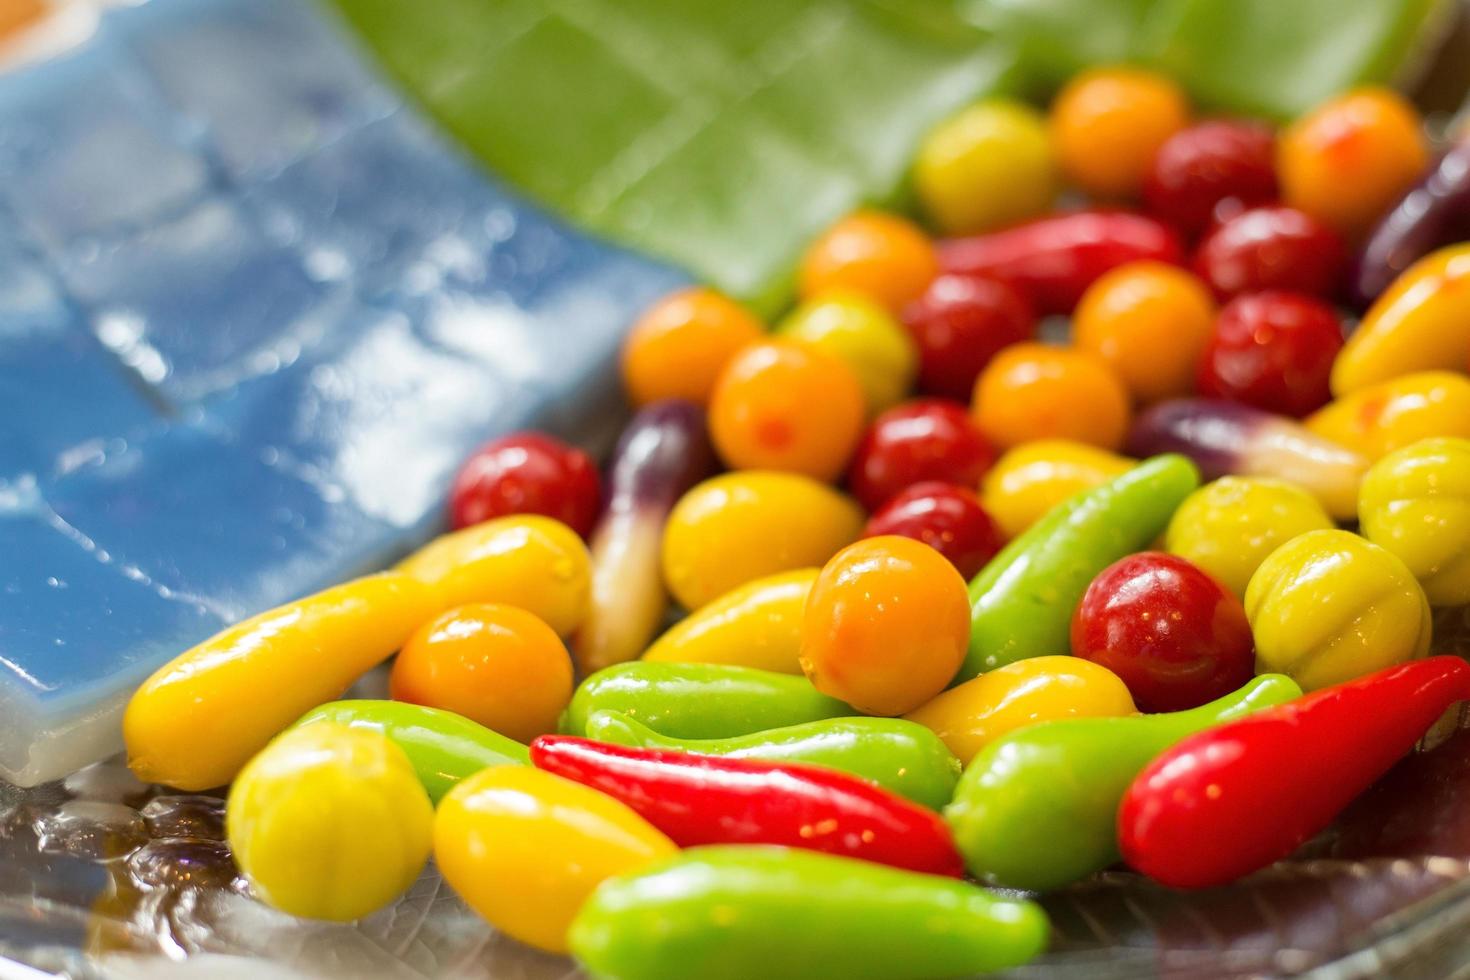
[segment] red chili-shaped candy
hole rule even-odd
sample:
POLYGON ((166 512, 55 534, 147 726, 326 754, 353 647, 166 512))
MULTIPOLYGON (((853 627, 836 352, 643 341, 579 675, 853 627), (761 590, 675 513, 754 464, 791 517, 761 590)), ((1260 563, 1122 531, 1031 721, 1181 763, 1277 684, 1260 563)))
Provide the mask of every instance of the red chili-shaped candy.
POLYGON ((1087 287, 1109 270, 1129 262, 1152 260, 1174 264, 1183 263, 1183 251, 1177 235, 1167 226, 1151 218, 1123 212, 1081 211, 1044 218, 1000 232, 940 242, 939 250, 942 271, 996 278, 1015 286, 1040 314, 1070 313, 1087 287))
POLYGON ((1189 737, 1151 762, 1127 790, 1118 814, 1120 852, 1131 866, 1166 885, 1187 889, 1222 885, 1282 859, 1327 826, 1346 805, 1406 754, 1452 703, 1470 696, 1470 664, 1456 657, 1440 656, 1392 667, 1189 737))
POLYGON ((938 814, 852 776, 819 767, 620 746, 572 736, 540 736, 531 743, 531 760, 536 767, 594 788, 628 805, 682 847, 716 844, 761 844, 789 846, 871 861, 913 871, 960 877, 965 870, 946 823, 938 814))

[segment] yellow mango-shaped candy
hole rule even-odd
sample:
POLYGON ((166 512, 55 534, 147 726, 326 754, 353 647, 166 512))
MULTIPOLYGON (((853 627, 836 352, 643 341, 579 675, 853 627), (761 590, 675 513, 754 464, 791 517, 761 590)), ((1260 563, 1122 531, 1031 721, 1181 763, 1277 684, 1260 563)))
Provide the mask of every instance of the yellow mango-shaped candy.
POLYGON ((225 820, 232 853, 257 897, 273 907, 297 916, 338 921, 355 920, 390 904, 412 884, 424 866, 431 848, 433 808, 405 752, 380 732, 326 721, 284 732, 243 768, 230 791, 225 820))
POLYGON ((761 578, 742 585, 700 608, 670 628, 645 651, 641 659, 652 661, 705 663, 741 666, 793 674, 803 673, 798 661, 801 625, 807 599, 820 568, 805 568, 761 578))
POLYGON ((574 632, 586 616, 589 602, 591 567, 589 553, 582 539, 563 523, 542 515, 516 515, 491 520, 440 536, 402 561, 397 570, 425 583, 435 592, 441 611, 461 605, 493 603, 519 607, 542 619, 564 638, 574 632))
POLYGON ((1352 449, 1372 460, 1423 438, 1450 436, 1470 438, 1470 377, 1445 371, 1428 371, 1399 377, 1359 389, 1330 403, 1306 419, 1304 424, 1314 433, 1352 449))
POLYGON ((410 576, 389 572, 357 579, 247 619, 210 638, 161 667, 133 694, 122 721, 129 765, 139 778, 197 792, 228 783, 250 758, 309 709, 340 697, 360 676, 396 652, 422 623, 438 611, 432 590, 410 576))
POLYGON ((687 609, 698 609, 742 584, 780 572, 821 565, 857 537, 863 528, 864 512, 853 500, 822 483, 799 474, 752 470, 723 474, 694 486, 678 501, 666 524, 662 554, 665 581, 677 601, 687 609))
POLYGON ((1066 440, 1037 440, 1007 451, 985 475, 980 490, 982 504, 1009 539, 1018 536, 1052 508, 1080 492, 1094 488, 1122 474, 1136 465, 1135 461, 1089 445, 1066 440))
POLYGON ((1375 301, 1334 362, 1331 378, 1332 391, 1340 397, 1403 375, 1432 370, 1463 370, 1470 359, 1470 242, 1441 248, 1413 264, 1375 301))

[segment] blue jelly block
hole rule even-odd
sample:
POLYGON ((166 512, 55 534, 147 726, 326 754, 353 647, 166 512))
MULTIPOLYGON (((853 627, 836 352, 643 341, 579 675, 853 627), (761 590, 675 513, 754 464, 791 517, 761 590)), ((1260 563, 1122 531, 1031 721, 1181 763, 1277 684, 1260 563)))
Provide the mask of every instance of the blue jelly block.
POLYGON ((124 362, 176 404, 187 403, 246 378, 272 370, 318 339, 333 308, 332 289, 308 276, 298 253, 271 241, 238 203, 228 198, 210 198, 187 211, 131 236, 106 242, 88 253, 65 257, 58 268, 69 290, 91 310, 93 332, 124 362))
POLYGON ((170 657, 236 619, 387 563, 438 529, 451 472, 479 442, 517 428, 543 427, 593 446, 607 439, 621 417, 613 358, 626 328, 645 305, 688 278, 676 270, 586 236, 505 191, 393 94, 329 19, 299 0, 156 0, 107 12, 99 38, 79 53, 0 83, 0 160, 49 160, 51 151, 89 156, 74 173, 29 174, 35 192, 23 201, 0 183, 0 411, 25 423, 0 429, 0 715, 0 775, 29 784, 120 748, 118 714, 127 691, 170 657), (98 126, 125 125, 121 137, 92 143, 73 123, 116 70, 122 94, 98 126), (71 214, 59 180, 106 201, 71 214), (34 125, 11 127, 12 119, 48 119, 59 119, 55 149, 34 125), (6 201, 25 219, 6 223, 6 201))
POLYGON ((53 480, 40 482, 40 491, 48 506, 64 521, 120 563, 139 570, 150 581, 203 606, 223 621, 231 622, 379 565, 389 556, 391 527, 360 512, 331 488, 285 471, 269 453, 206 429, 173 424, 132 442, 117 441, 53 480))
POLYGON ((139 9, 115 15, 111 26, 124 37, 167 102, 205 133, 229 179, 247 182, 272 174, 366 122, 386 116, 400 105, 399 95, 356 54, 340 29, 307 0, 205 0, 153 0, 139 9))
POLYGON ((25 785, 63 773, 118 749, 121 712, 130 691, 164 660, 222 628, 223 621, 194 600, 172 593, 101 549, 40 505, 28 506, 22 498, 35 492, 34 487, 0 486, 0 555, 5 555, 0 593, 0 776, 25 785))
POLYGON ((93 236, 141 226, 204 195, 210 178, 206 161, 184 141, 157 103, 146 78, 126 54, 110 44, 100 41, 28 71, 20 80, 5 77, 0 94, 0 196, 19 219, 50 249, 58 253, 93 236))
MULTIPOLYGON (((425 341, 414 332, 406 315, 399 311, 359 307, 347 313, 333 332, 333 340, 272 375, 247 384, 205 406, 211 423, 234 434, 235 445, 314 485, 323 497, 382 521, 398 544, 425 536, 438 527, 451 474, 468 450, 490 435, 532 423, 541 404, 528 388, 516 384, 497 364, 468 360, 425 341)), ((382 548, 369 548, 353 560, 383 559, 382 548)), ((335 560, 339 564, 347 559, 345 547, 335 560)))
POLYGON ((101 348, 39 260, 25 250, 12 234, 13 229, 0 215, 0 420, 0 480, 12 479, 28 472, 49 472, 81 443, 125 435, 156 420, 155 408, 122 365, 101 348))
POLYGON ((366 295, 382 294, 407 276, 434 288, 444 278, 470 283, 482 276, 486 239, 483 216, 500 200, 474 165, 449 146, 422 121, 401 112, 354 130, 252 189, 248 201, 258 210, 267 229, 281 240, 295 245, 305 254, 307 267, 323 279, 350 280, 366 295))

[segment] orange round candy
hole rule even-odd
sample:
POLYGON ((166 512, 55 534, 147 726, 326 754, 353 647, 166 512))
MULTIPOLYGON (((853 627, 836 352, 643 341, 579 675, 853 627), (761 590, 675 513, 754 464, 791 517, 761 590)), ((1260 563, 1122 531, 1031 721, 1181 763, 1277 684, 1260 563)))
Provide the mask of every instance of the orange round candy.
POLYGON ((840 551, 823 567, 808 597, 802 625, 799 659, 804 672, 818 690, 844 701, 867 714, 892 716, 910 712, 944 690, 964 660, 969 640, 970 614, 966 583, 951 563, 932 547, 912 539, 890 535, 864 539, 840 551))
POLYGON ((568 651, 552 628, 532 614, 516 607, 496 604, 474 604, 454 608, 419 629, 399 653, 389 677, 392 699, 453 711, 522 743, 556 729, 559 714, 571 700, 574 675, 568 651))
POLYGON ((762 338, 765 326, 742 306, 708 288, 692 287, 669 294, 644 312, 625 339, 621 364, 625 388, 635 406, 667 398, 680 398, 705 406, 721 370, 739 349, 762 338))
POLYGON ((1125 67, 1089 70, 1074 77, 1057 96, 1049 112, 1053 149, 1062 172, 1070 182, 1092 196, 1103 198, 1136 198, 1159 146, 1189 123, 1189 104, 1184 92, 1174 81, 1152 72, 1125 67))
POLYGON ((1066 439, 1115 450, 1123 442, 1129 418, 1129 403, 1126 388, 1104 361, 1087 351, 1026 342, 1006 348, 991 361, 977 381, 971 416, 993 444, 1005 449, 1038 439, 1066 439))
POLYGON ((1370 87, 1353 91, 1326 102, 1291 125, 1278 140, 1277 167, 1284 203, 1303 211, 1351 237, 1362 234, 1394 204, 1425 172, 1429 161, 1418 113, 1403 97, 1386 88, 1370 87))
POLYGON ((1211 333, 1216 309, 1208 289, 1194 274, 1175 266, 1154 262, 1135 262, 1111 270, 1086 290, 1074 315, 1072 341, 1078 348, 1095 354, 1109 366, 1137 401, 1143 403, 1187 395, 1192 391, 1200 358, 1211 333))
POLYGON ((795 472, 829 482, 841 473, 861 434, 866 413, 862 387, 848 364, 810 345, 788 341, 768 341, 749 346, 734 357, 721 374, 710 401, 709 422, 711 437, 722 459, 731 469, 762 469, 795 472))
POLYGON ((840 221, 808 247, 801 263, 799 289, 802 298, 807 299, 832 290, 852 292, 867 296, 895 313, 920 296, 939 272, 937 254, 931 241, 915 224, 898 216, 876 211, 859 211, 840 221))

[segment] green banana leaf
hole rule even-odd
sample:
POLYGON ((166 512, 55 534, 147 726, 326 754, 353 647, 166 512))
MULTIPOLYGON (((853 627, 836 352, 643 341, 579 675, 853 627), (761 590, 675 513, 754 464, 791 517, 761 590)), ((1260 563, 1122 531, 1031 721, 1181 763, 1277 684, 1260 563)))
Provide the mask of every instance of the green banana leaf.
POLYGON ((769 314, 786 301, 800 250, 825 226, 860 203, 899 204, 913 149, 929 126, 981 95, 1020 91, 1043 95, 1083 65, 1126 60, 1155 65, 1176 74, 1207 109, 1286 117, 1353 83, 1390 79, 1402 70, 1438 0, 414 0, 331 0, 408 89, 497 174, 549 207, 600 234, 668 259, 769 314))

